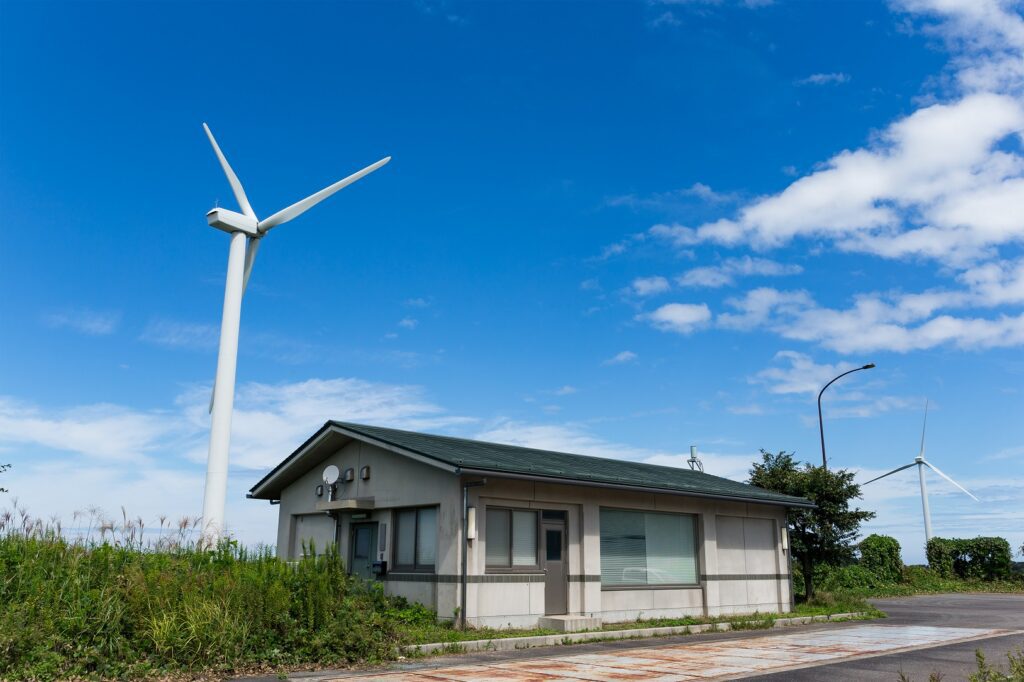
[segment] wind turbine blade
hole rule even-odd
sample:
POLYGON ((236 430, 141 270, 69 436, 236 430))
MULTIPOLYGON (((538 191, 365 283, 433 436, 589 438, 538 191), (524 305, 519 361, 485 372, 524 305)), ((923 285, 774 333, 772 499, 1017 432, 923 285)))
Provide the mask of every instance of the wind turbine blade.
POLYGON ((208 414, 212 413, 213 406, 216 392, 216 376, 214 382, 211 392, 210 400, 208 407, 208 414))
POLYGON ((970 492, 936 467, 925 460, 923 463, 936 473, 959 489, 976 501, 980 501, 977 497, 970 492))
POLYGON ((203 126, 207 135, 231 186, 242 213, 248 216, 255 218, 255 214, 250 204, 240 181, 234 172, 220 148, 207 124, 204 121, 203 126))
POLYGON ((329 197, 338 191, 387 164, 391 160, 389 156, 335 183, 296 203, 272 215, 265 220, 259 222, 258 227, 259 231, 263 233, 300 215, 318 203, 329 197))
POLYGON ((926 397, 926 402, 924 418, 922 429, 921 443, 919 452, 919 456, 923 458, 925 449, 925 438, 927 422, 928 410, 929 405, 929 401, 926 397))
POLYGON ((866 485, 872 482, 876 481, 914 466, 916 465, 916 462, 897 468, 891 471, 868 481, 861 485, 866 485))
POLYGON ((260 243, 261 239, 254 239, 248 238, 245 261, 243 279, 243 295, 246 289, 260 243))

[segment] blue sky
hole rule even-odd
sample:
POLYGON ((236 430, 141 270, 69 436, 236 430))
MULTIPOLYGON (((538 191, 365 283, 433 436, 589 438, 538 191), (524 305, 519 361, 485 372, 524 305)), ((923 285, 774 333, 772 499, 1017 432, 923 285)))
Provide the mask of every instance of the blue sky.
MULTIPOLYGON (((1019 5, 992 0, 819 3, 722 2, 540 3, 135 3, 5 3, 0 6, 0 286, 0 458, 15 464, 3 482, 31 513, 66 518, 91 505, 149 518, 198 514, 228 237, 206 225, 203 213, 215 204, 237 207, 200 127, 208 121, 262 217, 387 154, 393 163, 267 237, 244 302, 228 523, 246 543, 273 539, 276 510, 243 499, 248 487, 330 417, 678 465, 696 443, 712 473, 742 478, 760 447, 820 459, 814 393, 835 373, 873 360, 879 367, 834 384, 824 404, 830 461, 867 477, 910 461, 917 452, 924 401, 931 400, 927 456, 983 499, 977 504, 932 477, 933 524, 940 535, 1002 534, 1021 544, 1024 515, 1024 251, 1024 22, 1019 5)), ((867 529, 898 536, 908 560, 923 560, 917 480, 910 471, 866 488, 864 505, 880 513, 867 529)))

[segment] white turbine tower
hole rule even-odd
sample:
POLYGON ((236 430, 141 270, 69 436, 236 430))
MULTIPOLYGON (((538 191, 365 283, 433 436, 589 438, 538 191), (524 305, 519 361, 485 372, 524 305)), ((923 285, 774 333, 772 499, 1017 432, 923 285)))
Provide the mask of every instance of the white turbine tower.
POLYGON ((208 126, 204 122, 203 127, 226 175, 242 213, 217 207, 207 213, 208 224, 231 234, 216 375, 210 405, 211 427, 203 507, 202 529, 204 542, 215 543, 223 533, 230 435, 236 375, 238 342, 242 296, 248 282, 260 242, 269 230, 293 219, 345 187, 388 163, 392 157, 387 157, 262 220, 258 219, 247 198, 243 187, 221 150, 208 126))
POLYGON ((932 535, 930 512, 924 467, 926 466, 976 501, 980 501, 974 495, 924 458, 925 444, 925 434, 927 422, 928 402, 926 401, 925 414, 919 453, 913 462, 868 481, 864 485, 871 483, 914 466, 918 467, 919 479, 925 530, 926 542, 931 539, 932 535))

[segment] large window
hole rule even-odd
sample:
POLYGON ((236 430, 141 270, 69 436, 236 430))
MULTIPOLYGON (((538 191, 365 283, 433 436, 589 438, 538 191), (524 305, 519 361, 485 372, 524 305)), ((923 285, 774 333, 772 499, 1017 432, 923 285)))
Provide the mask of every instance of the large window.
POLYGON ((695 517, 691 515, 627 511, 601 508, 600 513, 601 582, 603 587, 624 587, 698 584, 695 532, 695 517))
POLYGON ((395 526, 395 570, 433 571, 436 559, 437 531, 437 507, 401 510, 396 513, 395 526))
POLYGON ((488 508, 486 515, 486 565, 488 569, 522 569, 538 567, 538 512, 532 511, 488 508))

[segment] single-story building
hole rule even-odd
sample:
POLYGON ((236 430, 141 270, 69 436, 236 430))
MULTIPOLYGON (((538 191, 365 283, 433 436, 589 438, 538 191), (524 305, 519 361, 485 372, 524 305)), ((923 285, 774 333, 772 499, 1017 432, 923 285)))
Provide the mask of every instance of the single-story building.
POLYGON ((465 618, 468 625, 534 627, 545 617, 559 616, 543 624, 604 621, 788 611, 792 603, 786 508, 813 506, 808 500, 779 494, 694 470, 549 451, 335 421, 330 421, 254 486, 248 497, 280 504, 277 555, 288 560, 332 546, 344 556, 351 573, 382 581, 386 591, 428 605, 442 618, 465 618), (331 464, 339 469, 337 483, 326 484, 322 475, 331 464))

